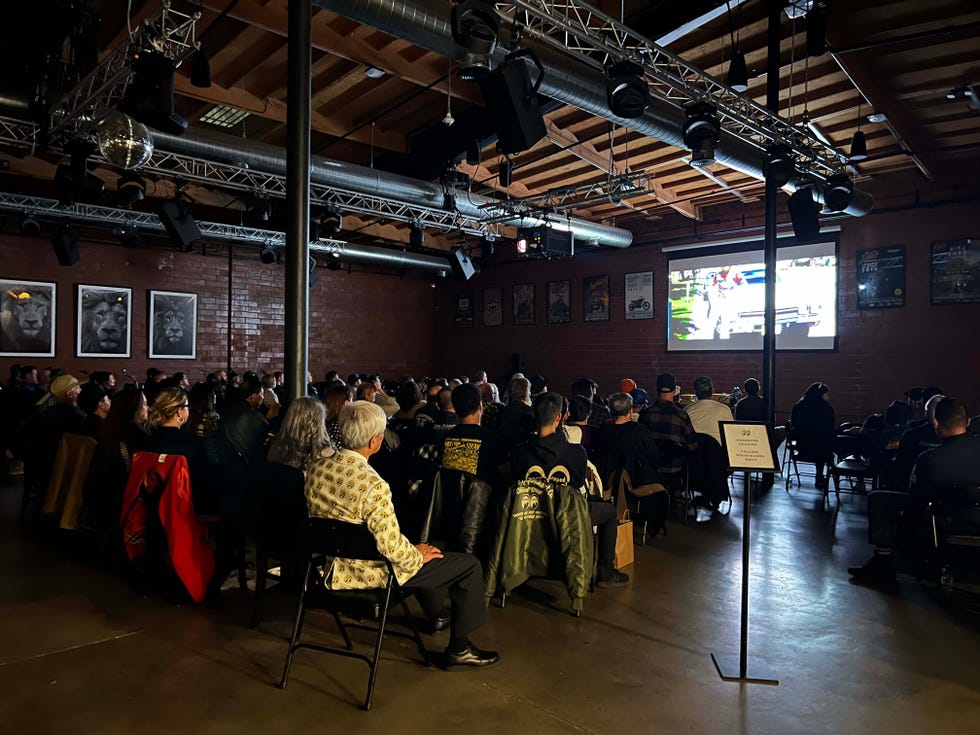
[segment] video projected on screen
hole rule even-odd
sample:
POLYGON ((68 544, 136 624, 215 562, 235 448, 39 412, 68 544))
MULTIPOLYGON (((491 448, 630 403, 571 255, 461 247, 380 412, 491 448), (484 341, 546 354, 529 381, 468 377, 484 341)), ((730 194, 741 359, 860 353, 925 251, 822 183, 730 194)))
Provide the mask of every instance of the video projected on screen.
MULTIPOLYGON (((669 261, 668 350, 744 350, 761 349, 764 322, 765 274, 762 250, 674 259, 669 261)), ((837 262, 834 242, 779 248, 776 269, 776 349, 832 350, 836 346, 837 262)))

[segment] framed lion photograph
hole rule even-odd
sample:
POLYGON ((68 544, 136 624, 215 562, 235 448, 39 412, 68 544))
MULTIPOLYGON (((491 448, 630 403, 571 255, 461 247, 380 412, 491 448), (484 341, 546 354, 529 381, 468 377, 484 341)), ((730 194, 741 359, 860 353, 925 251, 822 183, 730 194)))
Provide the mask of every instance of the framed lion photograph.
POLYGON ((178 359, 196 359, 197 315, 198 295, 191 293, 160 291, 149 291, 149 358, 178 359))
POLYGON ((77 318, 76 353, 78 357, 130 357, 130 345, 132 302, 132 293, 131 288, 87 285, 77 285, 77 318))
POLYGON ((55 357, 55 330, 56 284, 52 282, 38 282, 23 280, 0 279, 0 356, 19 357, 55 357))

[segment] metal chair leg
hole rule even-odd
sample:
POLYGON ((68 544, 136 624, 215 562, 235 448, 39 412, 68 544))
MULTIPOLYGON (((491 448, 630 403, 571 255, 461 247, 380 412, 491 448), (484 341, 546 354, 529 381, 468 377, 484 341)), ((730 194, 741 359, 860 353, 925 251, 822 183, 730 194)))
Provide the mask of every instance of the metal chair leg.
POLYGON ((380 657, 384 634, 388 613, 388 607, 390 602, 393 580, 389 578, 384 601, 379 622, 377 639, 375 644, 374 655, 370 663, 370 670, 368 686, 365 701, 362 707, 365 711, 370 710, 373 697, 373 693, 380 661, 380 657))
POLYGON ((344 640, 347 650, 352 650, 353 648, 352 642, 347 631, 347 627, 343 622, 338 612, 334 611, 332 613, 338 628, 344 640))
POLYGON ((254 630, 258 625, 261 613, 265 595, 265 589, 267 577, 268 557, 261 550, 257 548, 256 553, 256 566, 255 589, 253 600, 250 628, 254 630))
MULTIPOLYGON (((299 599, 295 616, 294 624, 286 659, 282 676, 279 687, 283 689, 286 687, 293 657, 296 649, 296 645, 302 630, 305 613, 305 606, 306 584, 305 582, 300 593, 299 599)), ((312 562, 308 559, 303 579, 308 581, 312 562)))

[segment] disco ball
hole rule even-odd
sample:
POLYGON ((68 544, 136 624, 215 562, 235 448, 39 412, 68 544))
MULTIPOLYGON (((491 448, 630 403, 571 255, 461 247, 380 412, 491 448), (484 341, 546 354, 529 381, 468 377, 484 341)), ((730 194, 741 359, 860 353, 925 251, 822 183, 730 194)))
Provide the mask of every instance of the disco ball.
POLYGON ((148 161, 154 150, 153 141, 148 128, 127 115, 117 111, 110 114, 99 125, 95 134, 96 142, 103 157, 114 166, 124 169, 137 169, 148 161))

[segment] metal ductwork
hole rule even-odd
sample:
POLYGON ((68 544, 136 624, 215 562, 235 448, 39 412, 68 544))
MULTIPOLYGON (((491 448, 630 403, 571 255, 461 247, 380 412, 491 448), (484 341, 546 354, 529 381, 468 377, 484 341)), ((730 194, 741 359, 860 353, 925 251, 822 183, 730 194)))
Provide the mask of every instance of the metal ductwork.
MULTIPOLYGON (((659 100, 652 100, 646 112, 639 118, 630 119, 614 116, 607 105, 605 80, 599 70, 527 37, 523 44, 534 51, 545 71, 540 87, 543 95, 682 149, 686 148, 681 131, 685 120, 683 111, 659 100)), ((461 61, 468 51, 455 43, 451 34, 448 6, 443 0, 314 0, 316 5, 337 14, 367 25, 442 55, 461 61)), ((755 147, 722 131, 721 144, 715 155, 717 162, 760 180, 764 180, 762 153, 755 147)), ((844 212, 853 216, 863 216, 872 210, 873 200, 869 193, 855 190, 851 204, 844 212)), ((508 50, 498 47, 494 54, 494 63, 500 63, 508 50)))
MULTIPOLYGON (((445 210, 443 186, 429 182, 318 156, 311 156, 311 181, 321 185, 367 195, 372 195, 438 210, 445 210)), ((242 167, 269 174, 286 175, 285 149, 197 128, 191 128, 185 135, 177 136, 153 130, 154 146, 159 150, 242 167)), ((602 246, 627 247, 632 243, 632 233, 627 230, 591 222, 575 217, 561 217, 557 224, 572 231, 578 240, 593 241, 602 246)), ((465 216, 477 219, 489 219, 492 215, 481 207, 495 201, 481 195, 459 192, 456 198, 456 209, 465 216)), ((530 217, 503 220, 501 224, 525 227, 541 225, 543 220, 530 217)))

